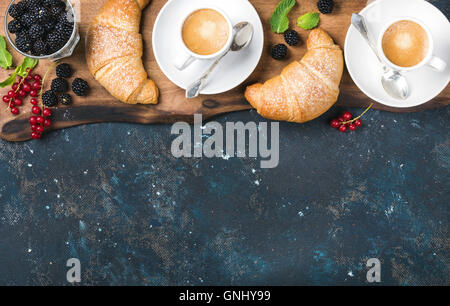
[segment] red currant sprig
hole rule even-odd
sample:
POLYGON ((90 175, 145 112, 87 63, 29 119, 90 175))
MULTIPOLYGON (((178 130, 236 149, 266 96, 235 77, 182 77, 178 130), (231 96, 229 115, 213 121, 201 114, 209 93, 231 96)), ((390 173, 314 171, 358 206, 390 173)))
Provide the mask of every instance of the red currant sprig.
POLYGON ((13 84, 10 90, 7 95, 3 96, 3 101, 8 104, 8 108, 13 115, 18 115, 20 112, 17 107, 23 105, 23 99, 27 97, 29 93, 32 94, 33 89, 41 88, 41 78, 38 74, 34 75, 31 74, 32 71, 29 67, 27 70, 27 75, 23 78, 19 76, 19 81, 13 84), (28 81, 32 81, 34 82, 30 85, 28 81))
POLYGON ((35 80, 42 84, 41 86, 37 86, 33 82, 30 94, 33 98, 29 101, 33 106, 31 110, 33 115, 29 118, 29 122, 31 126, 31 137, 34 139, 41 139, 45 128, 51 127, 52 123, 50 117, 53 115, 50 109, 45 107, 42 100, 42 96, 44 88, 43 84, 44 84, 47 76, 49 72, 58 62, 57 60, 48 68, 42 79, 39 75, 37 80, 35 75, 35 80), (37 98, 39 95, 40 101, 37 98))
POLYGON ((338 130, 344 134, 347 130, 354 131, 359 127, 362 126, 362 121, 360 118, 365 115, 364 114, 368 112, 373 105, 373 102, 362 114, 357 117, 352 119, 352 115, 351 113, 347 111, 343 113, 339 117, 332 120, 331 119, 330 126, 338 130))
POLYGON ((39 74, 32 74, 32 68, 27 68, 25 77, 19 77, 18 82, 14 83, 7 95, 3 96, 3 101, 8 104, 8 107, 13 115, 18 115, 20 112, 17 106, 22 106, 24 97, 31 96, 30 103, 33 105, 31 110, 32 114, 29 119, 32 131, 31 136, 34 139, 41 139, 44 129, 50 127, 53 121, 49 118, 52 116, 50 109, 44 107, 44 106, 41 100, 40 104, 38 98, 42 96, 44 82, 47 75, 57 62, 54 62, 48 69, 43 79, 39 74))
POLYGON ((11 88, 7 95, 3 96, 3 102, 8 103, 8 108, 13 115, 18 115, 20 112, 17 107, 23 105, 23 99, 29 95, 27 94, 33 95, 32 91, 41 88, 41 77, 38 75, 31 75, 32 70, 28 67, 26 76, 23 78, 19 76, 19 81, 14 83, 11 88), (34 81, 31 85, 27 81, 34 81))
POLYGON ((50 127, 52 123, 51 119, 48 118, 51 117, 52 114, 49 108, 44 108, 41 113, 41 111, 40 107, 36 105, 32 107, 32 112, 34 115, 29 118, 29 122, 31 126, 32 134, 31 132, 31 137, 34 139, 41 139, 44 128, 50 127))

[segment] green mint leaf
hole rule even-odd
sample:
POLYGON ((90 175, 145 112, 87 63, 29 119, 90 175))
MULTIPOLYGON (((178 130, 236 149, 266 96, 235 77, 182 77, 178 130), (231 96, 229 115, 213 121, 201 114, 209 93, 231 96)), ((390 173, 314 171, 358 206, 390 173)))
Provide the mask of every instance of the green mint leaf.
POLYGON ((304 15, 298 18, 297 22, 298 26, 305 30, 309 30, 313 29, 318 26, 320 17, 319 18, 319 13, 313 12, 305 14, 304 15))
POLYGON ((2 36, 0 36, 0 66, 4 69, 9 69, 12 65, 12 57, 11 55, 6 48, 6 42, 4 37, 2 36))
POLYGON ((287 16, 288 14, 295 5, 296 4, 296 0, 282 0, 277 6, 270 20, 270 23, 272 31, 276 33, 284 33, 289 27, 289 20, 287 16))
POLYGON ((16 74, 15 72, 11 74, 7 79, 2 82, 0 82, 0 88, 5 88, 5 87, 13 85, 16 79, 16 74))
POLYGON ((22 77, 26 77, 27 75, 27 68, 33 69, 38 63, 38 61, 39 60, 26 57, 25 57, 21 65, 17 67, 15 71, 17 75, 21 76, 22 77))

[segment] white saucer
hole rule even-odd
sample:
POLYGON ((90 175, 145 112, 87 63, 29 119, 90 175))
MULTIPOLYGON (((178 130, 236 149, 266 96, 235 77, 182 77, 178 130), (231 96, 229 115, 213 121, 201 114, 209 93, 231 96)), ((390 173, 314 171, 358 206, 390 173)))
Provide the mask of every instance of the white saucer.
POLYGON ((350 25, 345 44, 345 57, 347 68, 353 80, 362 92, 374 100, 388 106, 401 108, 418 106, 431 100, 446 88, 450 80, 450 24, 446 17, 434 6, 423 0, 379 0, 372 3, 365 8, 360 13, 366 18, 374 43, 384 25, 397 17, 408 16, 421 20, 429 27, 435 42, 434 55, 444 60, 448 64, 445 72, 438 72, 427 66, 404 74, 409 83, 411 91, 410 97, 404 101, 391 98, 384 90, 380 82, 381 68, 373 52, 355 28, 350 25))
POLYGON ((162 71, 173 83, 182 88, 185 89, 206 70, 212 62, 212 60, 202 61, 196 61, 182 72, 174 67, 173 60, 179 52, 183 52, 181 46, 181 39, 179 31, 181 27, 180 22, 184 21, 185 13, 196 8, 199 3, 205 3, 216 7, 224 11, 229 17, 234 25, 244 20, 250 22, 254 28, 254 34, 252 42, 246 49, 239 52, 230 52, 222 61, 209 78, 209 81, 200 93, 209 95, 222 93, 231 90, 245 81, 255 69, 258 64, 262 54, 264 43, 264 35, 262 23, 256 11, 252 5, 248 0, 169 0, 161 10, 154 25, 152 42, 154 54, 158 64, 162 71))

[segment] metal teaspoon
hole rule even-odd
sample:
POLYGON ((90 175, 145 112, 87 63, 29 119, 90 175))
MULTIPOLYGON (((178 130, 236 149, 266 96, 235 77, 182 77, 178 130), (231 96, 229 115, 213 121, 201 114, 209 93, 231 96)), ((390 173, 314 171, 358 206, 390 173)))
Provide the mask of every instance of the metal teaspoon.
POLYGON ((352 25, 358 30, 368 43, 377 57, 382 66, 383 72, 381 79, 382 85, 386 92, 393 98, 402 100, 406 99, 409 95, 409 86, 404 76, 400 74, 400 72, 392 69, 385 64, 381 59, 376 48, 369 37, 368 30, 365 20, 363 16, 358 14, 352 14, 352 25))

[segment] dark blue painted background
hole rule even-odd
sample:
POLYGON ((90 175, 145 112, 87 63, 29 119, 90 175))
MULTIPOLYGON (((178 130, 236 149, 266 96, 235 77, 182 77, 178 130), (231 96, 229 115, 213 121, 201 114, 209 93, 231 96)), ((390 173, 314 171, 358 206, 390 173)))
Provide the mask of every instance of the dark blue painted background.
MULTIPOLYGON (((261 170, 257 159, 174 159, 170 153, 170 125, 101 124, 79 127, 52 133, 39 142, 15 143, 0 142, 0 284, 65 285, 66 259, 74 256, 82 260, 82 284, 138 285, 206 285, 367 284, 365 264, 368 258, 377 257, 382 261, 382 283, 390 285, 414 285, 449 284, 449 231, 450 107, 421 113, 400 114, 372 111, 365 117, 364 128, 353 134, 341 134, 329 127, 327 121, 343 109, 335 108, 316 121, 303 125, 280 123, 280 165, 277 169, 261 170)), ((264 121, 254 111, 231 114, 217 118, 218 122, 235 121, 264 121)), ((448 0, 433 1, 448 14, 448 0)))

